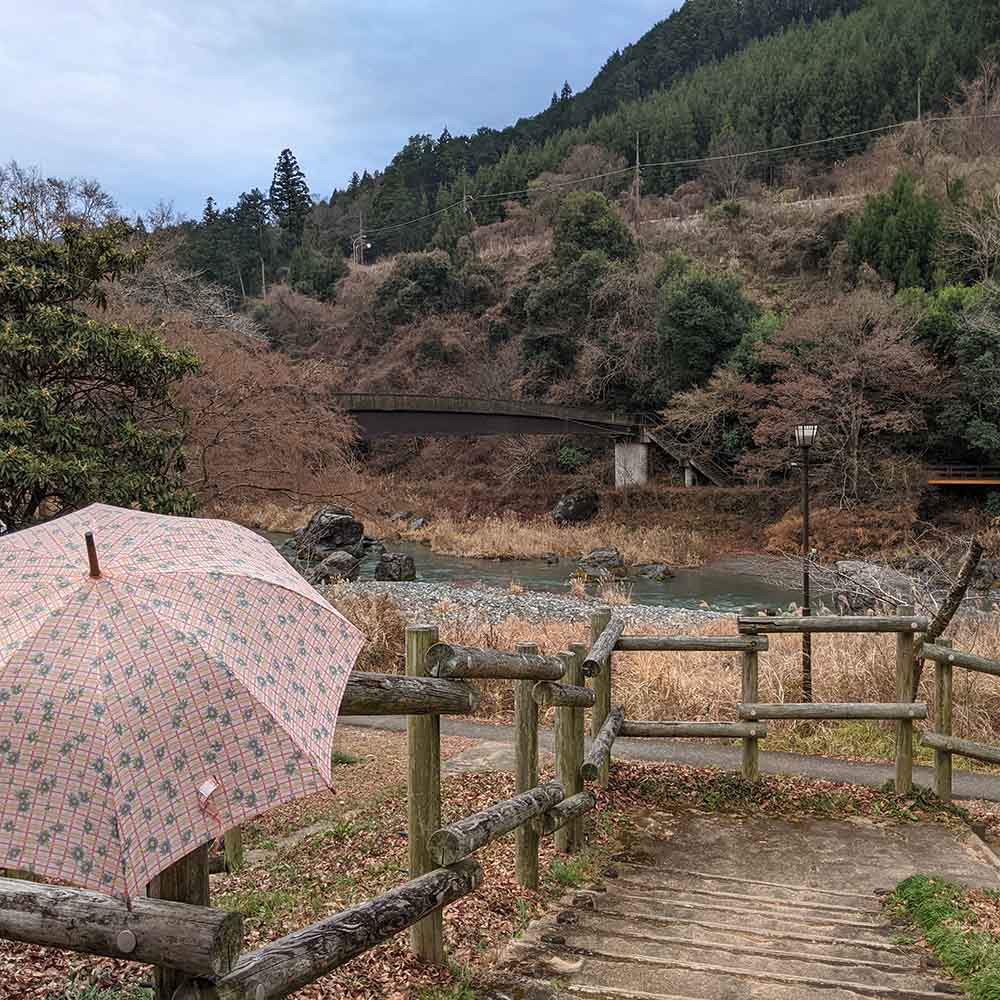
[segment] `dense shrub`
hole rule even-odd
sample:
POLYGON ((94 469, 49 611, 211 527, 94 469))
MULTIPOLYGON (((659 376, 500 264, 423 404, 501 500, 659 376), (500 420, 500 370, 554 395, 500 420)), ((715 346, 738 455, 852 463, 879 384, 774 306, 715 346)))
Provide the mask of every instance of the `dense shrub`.
POLYGON ((338 254, 327 255, 304 245, 299 245, 291 255, 288 273, 288 284, 293 290, 323 302, 334 302, 336 297, 336 287, 339 280, 347 275, 348 269, 345 259, 338 254))
POLYGON ((612 207, 605 196, 597 192, 575 192, 567 196, 560 207, 556 220, 553 237, 553 251, 555 262, 562 268, 573 263, 589 251, 599 251, 609 260, 635 259, 637 252, 637 246, 625 223, 612 207))
POLYGON ((891 282, 897 290, 912 287, 930 287, 935 265, 935 248, 939 238, 940 224, 939 206, 935 200, 918 192, 914 176, 904 171, 899 171, 889 191, 867 200, 863 213, 850 226, 848 235, 851 263, 854 268, 866 263, 875 268, 881 277, 891 282))

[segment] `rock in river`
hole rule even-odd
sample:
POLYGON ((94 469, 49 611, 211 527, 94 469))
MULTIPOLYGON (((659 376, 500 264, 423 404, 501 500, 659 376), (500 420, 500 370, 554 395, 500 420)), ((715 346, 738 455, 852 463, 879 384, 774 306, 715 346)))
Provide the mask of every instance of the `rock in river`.
POLYGON ((643 578, 658 581, 664 581, 673 578, 674 574, 668 565, 662 563, 641 564, 634 568, 637 575, 643 578))
POLYGON ((626 573, 626 566, 621 553, 615 548, 600 548, 592 551, 579 560, 579 565, 588 576, 603 579, 610 577, 624 577, 626 573))
POLYGON ((593 518, 599 510, 599 499, 597 493, 591 489, 581 489, 562 495, 551 512, 552 519, 559 525, 586 522, 593 518))
POLYGON ((404 553, 398 553, 384 552, 375 568, 375 581, 416 581, 416 572, 413 557, 404 553))
POLYGON ((312 584, 323 584, 343 580, 353 581, 358 579, 360 572, 360 560, 347 551, 334 551, 309 573, 308 578, 312 584))
POLYGON ((364 532, 364 524, 354 518, 351 512, 345 508, 333 506, 327 506, 316 512, 298 537, 298 558, 322 559, 338 550, 350 550, 361 542, 364 532))

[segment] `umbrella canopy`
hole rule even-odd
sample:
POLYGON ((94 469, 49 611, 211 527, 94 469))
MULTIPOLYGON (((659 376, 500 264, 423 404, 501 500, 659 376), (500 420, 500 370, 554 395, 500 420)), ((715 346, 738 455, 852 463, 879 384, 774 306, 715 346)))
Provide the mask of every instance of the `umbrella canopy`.
POLYGON ((363 637, 285 562, 268 542, 251 531, 225 521, 169 517, 97 505, 0 539, 0 866, 23 869, 110 893, 138 896, 153 876, 204 842, 279 803, 327 787, 331 777, 331 750, 339 703, 363 637), (92 572, 84 537, 92 531, 99 564, 92 572))

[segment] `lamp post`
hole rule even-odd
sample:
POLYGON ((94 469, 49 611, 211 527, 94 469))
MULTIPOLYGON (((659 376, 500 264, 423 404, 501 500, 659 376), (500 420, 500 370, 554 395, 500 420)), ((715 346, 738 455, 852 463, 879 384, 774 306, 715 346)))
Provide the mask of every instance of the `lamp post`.
MULTIPOLYGON (((795 427, 795 440, 802 453, 801 503, 802 517, 802 536, 801 540, 803 601, 801 614, 805 617, 811 615, 809 567, 810 551, 809 537, 810 533, 809 510, 809 452, 815 442, 819 426, 812 424, 800 424, 795 427)), ((805 631, 802 636, 802 696, 804 702, 812 702, 811 634, 805 631)))

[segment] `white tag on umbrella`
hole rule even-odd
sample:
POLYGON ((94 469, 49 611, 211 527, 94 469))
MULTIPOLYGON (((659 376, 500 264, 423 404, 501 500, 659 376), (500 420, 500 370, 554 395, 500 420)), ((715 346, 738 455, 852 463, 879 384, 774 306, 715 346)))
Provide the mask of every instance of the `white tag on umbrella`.
POLYGON ((211 798, 219 786, 216 780, 210 778, 203 782, 197 789, 201 806, 204 810, 208 806, 211 798))

